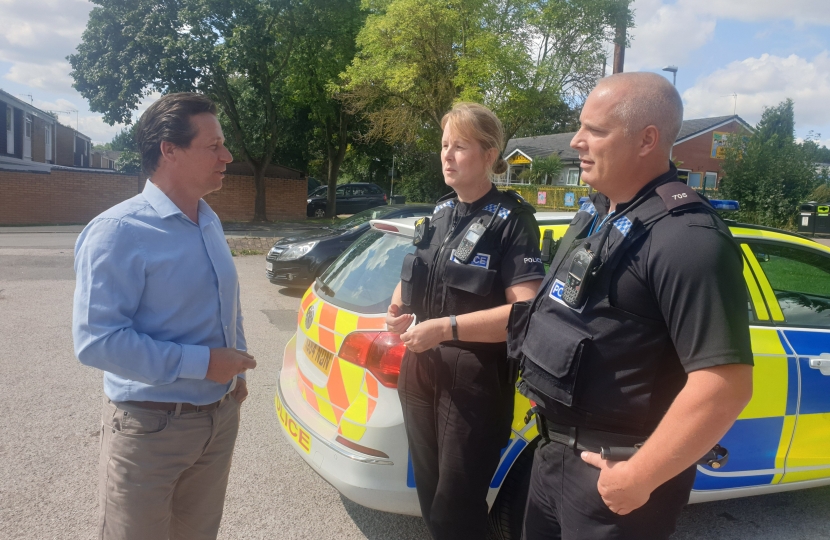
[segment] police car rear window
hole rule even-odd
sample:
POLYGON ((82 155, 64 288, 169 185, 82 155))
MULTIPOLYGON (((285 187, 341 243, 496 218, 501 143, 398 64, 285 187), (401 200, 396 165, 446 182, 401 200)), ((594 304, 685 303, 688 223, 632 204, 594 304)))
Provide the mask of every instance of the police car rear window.
POLYGON ((361 313, 370 314, 385 313, 390 303, 393 291, 400 280, 401 267, 405 255, 415 250, 411 238, 371 230, 363 235, 348 248, 329 268, 320 278, 325 287, 316 287, 317 294, 328 302, 338 307, 361 313))

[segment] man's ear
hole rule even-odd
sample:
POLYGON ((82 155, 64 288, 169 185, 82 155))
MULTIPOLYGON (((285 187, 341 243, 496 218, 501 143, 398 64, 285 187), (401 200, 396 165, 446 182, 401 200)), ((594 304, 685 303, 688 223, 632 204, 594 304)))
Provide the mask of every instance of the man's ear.
POLYGON ((167 141, 163 141, 160 143, 161 161, 175 161, 178 148, 176 145, 171 142, 167 141))
POLYGON ((649 125, 641 131, 640 138, 640 142, 639 157, 646 157, 658 148, 660 143, 660 133, 656 126, 652 125, 649 125))

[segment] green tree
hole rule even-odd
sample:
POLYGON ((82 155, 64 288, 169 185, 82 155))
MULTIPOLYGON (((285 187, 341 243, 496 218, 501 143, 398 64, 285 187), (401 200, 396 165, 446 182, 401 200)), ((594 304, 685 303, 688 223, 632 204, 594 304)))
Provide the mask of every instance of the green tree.
POLYGON ((519 175, 519 179, 528 181, 532 184, 543 184, 548 178, 553 179, 562 171, 562 164, 558 155, 553 154, 545 158, 535 159, 532 163, 531 168, 526 169, 519 175))
POLYGON ((326 215, 330 217, 336 216, 336 203, 335 188, 348 146, 353 139, 358 126, 353 114, 345 107, 340 98, 341 86, 340 74, 353 59, 356 51, 355 39, 364 22, 365 15, 360 8, 360 0, 310 0, 305 4, 307 21, 303 35, 298 41, 291 58, 291 83, 299 101, 309 108, 309 119, 315 126, 313 141, 321 146, 323 156, 323 175, 328 185, 326 215))
POLYGON ((732 136, 727 140, 721 187, 725 198, 738 200, 742 206, 736 217, 741 221, 775 227, 792 228, 799 203, 804 200, 817 185, 818 179, 814 164, 802 147, 795 140, 793 102, 788 99, 777 106, 765 109, 754 133, 748 136, 732 136))
POLYGON ((138 174, 141 170, 141 157, 135 150, 123 150, 117 160, 116 159, 115 167, 118 172, 125 174, 138 174))
POLYGON ((417 143, 423 148, 437 149, 441 118, 457 99, 481 102, 493 109, 505 125, 507 139, 538 119, 541 112, 564 104, 577 104, 595 84, 605 60, 605 46, 612 38, 617 18, 624 15, 630 23, 631 15, 627 0, 517 0, 506 2, 495 0, 461 0, 449 3, 439 0, 364 0, 364 6, 370 13, 357 39, 360 51, 345 73, 348 104, 368 117, 371 128, 368 135, 396 142, 417 143))
POLYGON ((112 0, 91 0, 98 6, 93 9, 77 53, 69 56, 75 88, 89 101, 91 110, 102 112, 108 123, 130 123, 132 114, 142 99, 154 92, 198 91, 209 95, 220 105, 225 123, 230 129, 230 142, 235 155, 248 163, 253 173, 256 190, 255 219, 265 220, 265 169, 273 161, 281 138, 283 119, 292 117, 285 82, 288 63, 303 28, 297 0, 112 0))
POLYGON ((135 124, 133 124, 120 130, 113 138, 109 144, 110 150, 119 151, 135 151, 137 150, 134 137, 135 137, 135 124))

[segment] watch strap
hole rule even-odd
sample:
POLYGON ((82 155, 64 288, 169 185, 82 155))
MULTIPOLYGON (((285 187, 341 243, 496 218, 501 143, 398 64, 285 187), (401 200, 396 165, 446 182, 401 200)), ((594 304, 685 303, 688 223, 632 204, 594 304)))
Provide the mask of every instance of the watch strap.
POLYGON ((455 315, 451 315, 449 316, 452 333, 452 337, 453 341, 458 341, 458 334, 456 317, 455 315))

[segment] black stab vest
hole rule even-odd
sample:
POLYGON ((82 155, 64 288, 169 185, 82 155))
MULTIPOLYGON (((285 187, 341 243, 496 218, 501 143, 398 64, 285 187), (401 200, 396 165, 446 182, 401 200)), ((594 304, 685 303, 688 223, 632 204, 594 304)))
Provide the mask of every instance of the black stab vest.
MULTIPOLYGON (((571 224, 550 266, 550 270, 532 302, 513 305, 507 346, 513 357, 519 359, 521 366, 520 392, 537 403, 547 412, 567 407, 570 416, 581 420, 577 425, 635 435, 648 435, 656 426, 651 400, 661 363, 678 357, 664 322, 640 317, 612 306, 609 297, 614 272, 626 250, 661 220, 675 212, 715 214, 710 205, 688 186, 676 181, 669 181, 658 186, 615 221, 613 215, 603 227, 612 227, 600 254, 602 265, 591 285, 584 305, 577 311, 560 302, 573 252, 587 242, 597 243, 601 231, 586 239, 597 213, 592 201, 583 204, 571 224)), ((658 411, 659 419, 666 411, 658 411)))
POLYGON ((401 299, 405 306, 421 321, 453 315, 459 315, 491 308, 506 304, 505 287, 499 271, 503 255, 501 241, 506 224, 520 212, 528 212, 526 205, 506 194, 499 192, 478 209, 463 217, 454 212, 458 202, 453 193, 439 200, 430 222, 429 245, 417 248, 415 252, 405 257, 401 272, 401 299), (452 260, 453 250, 457 248, 470 225, 483 217, 485 226, 493 216, 498 204, 501 208, 491 227, 477 243, 473 259, 465 265, 452 260))

